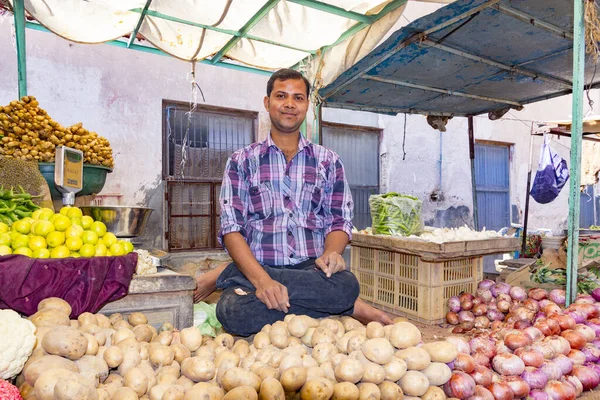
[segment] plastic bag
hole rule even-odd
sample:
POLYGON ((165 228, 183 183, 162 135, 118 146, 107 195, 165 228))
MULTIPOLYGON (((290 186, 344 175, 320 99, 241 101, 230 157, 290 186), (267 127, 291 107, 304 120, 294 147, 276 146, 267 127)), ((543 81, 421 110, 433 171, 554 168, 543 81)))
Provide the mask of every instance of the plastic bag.
POLYGON ((566 161, 555 152, 549 146, 547 137, 545 135, 540 155, 540 160, 534 181, 530 193, 536 202, 543 204, 551 203, 559 194, 561 190, 565 185, 569 178, 569 170, 566 161))
POLYGON ((207 335, 212 337, 216 337, 217 333, 222 327, 216 316, 216 304, 208 304, 204 302, 199 302, 201 303, 194 304, 194 311, 202 310, 206 313, 207 317, 205 321, 197 327, 203 335, 207 335))
POLYGON ((423 229, 423 225, 421 213, 422 209, 422 201, 415 197, 400 194, 393 192, 383 194, 369 196, 369 204, 371 213, 373 234, 393 235, 408 236, 420 233, 423 229))

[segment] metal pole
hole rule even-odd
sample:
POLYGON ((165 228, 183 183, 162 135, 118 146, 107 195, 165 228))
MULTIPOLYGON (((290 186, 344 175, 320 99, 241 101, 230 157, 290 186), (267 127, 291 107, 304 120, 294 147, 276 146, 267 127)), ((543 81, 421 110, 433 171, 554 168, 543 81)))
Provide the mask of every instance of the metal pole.
POLYGON ((473 116, 468 116, 468 125, 469 147, 471 170, 472 191, 473 203, 473 215, 474 227, 477 231, 479 228, 478 216, 477 195, 476 187, 475 170, 475 148, 474 131, 473 116))
POLYGON ((314 142, 319 144, 322 145, 322 104, 317 105, 317 116, 316 123, 317 125, 315 131, 316 138, 315 138, 314 142))
POLYGON ((580 201, 580 184, 581 152, 583 121, 583 96, 585 61, 584 22, 584 4, 584 0, 574 0, 574 25, 573 62, 572 119, 570 171, 570 183, 568 225, 567 270, 567 293, 566 300, 568 305, 573 302, 577 294, 577 283, 579 236, 580 201))
POLYGON ((527 180, 525 201, 524 220, 523 227, 522 240, 521 257, 525 257, 524 256, 526 249, 526 244, 528 228, 529 205, 530 201, 531 180, 532 170, 533 144, 533 122, 530 134, 530 141, 529 158, 527 180))
POLYGON ((25 23, 25 19, 24 0, 14 0, 13 5, 13 10, 15 30, 18 70, 18 88, 19 98, 27 95, 27 82, 26 59, 25 23))

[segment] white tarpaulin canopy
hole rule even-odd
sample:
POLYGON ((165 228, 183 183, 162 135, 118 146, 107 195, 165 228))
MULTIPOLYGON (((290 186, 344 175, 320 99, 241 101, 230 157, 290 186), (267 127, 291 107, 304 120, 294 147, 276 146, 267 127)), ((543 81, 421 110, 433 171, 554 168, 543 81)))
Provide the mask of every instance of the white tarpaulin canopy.
POLYGON ((143 39, 164 52, 186 61, 211 60, 215 63, 225 58, 261 69, 275 69, 303 64, 310 78, 323 77, 327 84, 373 49, 402 14, 406 0, 199 0, 24 0, 25 10, 41 25, 65 39, 81 43, 100 43, 114 40, 130 35, 143 39))

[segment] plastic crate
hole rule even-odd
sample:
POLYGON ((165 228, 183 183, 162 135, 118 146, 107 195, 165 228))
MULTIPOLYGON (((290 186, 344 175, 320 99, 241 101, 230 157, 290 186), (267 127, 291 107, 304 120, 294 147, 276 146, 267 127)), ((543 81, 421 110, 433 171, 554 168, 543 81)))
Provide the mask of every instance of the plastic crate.
POLYGON ((407 316, 414 320, 428 324, 437 324, 445 321, 447 299, 463 292, 475 293, 478 283, 483 277, 483 257, 473 257, 444 261, 433 262, 425 261, 420 256, 394 251, 364 247, 353 244, 351 250, 351 267, 360 284, 360 297, 378 308, 397 315, 407 316))

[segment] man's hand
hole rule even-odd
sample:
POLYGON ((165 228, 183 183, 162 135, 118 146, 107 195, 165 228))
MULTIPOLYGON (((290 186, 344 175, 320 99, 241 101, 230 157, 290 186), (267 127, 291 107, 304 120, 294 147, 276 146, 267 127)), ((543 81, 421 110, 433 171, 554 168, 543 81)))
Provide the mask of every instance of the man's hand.
POLYGON ((328 278, 334 274, 341 271, 345 270, 346 266, 345 262, 342 256, 338 253, 334 251, 330 251, 325 253, 315 261, 315 264, 325 273, 328 278))
POLYGON ((266 277, 257 285, 256 296, 261 301, 270 309, 275 309, 287 313, 290 306, 287 288, 285 286, 269 277, 266 277))

